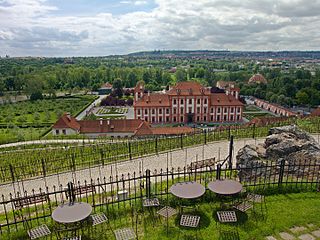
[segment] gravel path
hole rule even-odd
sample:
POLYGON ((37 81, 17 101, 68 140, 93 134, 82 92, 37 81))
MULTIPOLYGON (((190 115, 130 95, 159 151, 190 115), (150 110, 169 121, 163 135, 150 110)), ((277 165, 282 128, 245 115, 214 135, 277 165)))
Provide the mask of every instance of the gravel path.
POLYGON ((107 96, 109 95, 99 95, 99 98, 97 99, 91 104, 75 118, 78 120, 81 120, 86 116, 87 112, 88 112, 94 107, 99 105, 102 99, 106 97, 107 96))
MULTIPOLYGON (((73 179, 82 181, 87 180, 112 176, 136 172, 141 170, 145 171, 146 169, 155 170, 166 169, 168 163, 169 168, 174 167, 174 168, 186 166, 195 161, 214 157, 218 160, 224 159, 228 156, 229 148, 229 141, 222 141, 194 147, 185 148, 181 150, 176 150, 169 153, 161 153, 158 155, 149 156, 112 164, 77 171, 74 173, 64 173, 57 175, 49 176, 45 178, 40 178, 21 182, 13 184, 8 184, 0 186, 0 193, 7 197, 10 193, 14 193, 14 189, 19 192, 24 191, 31 192, 32 189, 38 190, 41 186, 43 190, 47 185, 50 191, 54 185, 57 186, 61 184, 64 186, 73 179)), ((257 144, 263 141, 263 139, 243 139, 234 141, 234 153, 233 162, 235 162, 235 156, 239 149, 246 144, 257 144)))

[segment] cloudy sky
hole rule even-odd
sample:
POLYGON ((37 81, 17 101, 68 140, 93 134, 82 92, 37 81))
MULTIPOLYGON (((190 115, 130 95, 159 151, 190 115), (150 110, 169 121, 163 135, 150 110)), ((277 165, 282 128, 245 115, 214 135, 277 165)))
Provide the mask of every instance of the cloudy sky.
POLYGON ((0 0, 0 55, 21 56, 91 56, 117 54, 123 54, 141 50, 198 49, 219 50, 223 49, 236 50, 320 50, 320 0, 0 0))

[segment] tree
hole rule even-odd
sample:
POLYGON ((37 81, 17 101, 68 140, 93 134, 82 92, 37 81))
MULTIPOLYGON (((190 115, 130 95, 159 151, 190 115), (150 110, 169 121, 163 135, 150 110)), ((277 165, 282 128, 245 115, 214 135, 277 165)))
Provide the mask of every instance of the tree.
POLYGON ((187 79, 187 75, 186 71, 180 68, 178 68, 175 74, 176 78, 176 81, 179 82, 186 81, 187 79))
POLYGON ((137 79, 137 75, 132 71, 131 71, 128 76, 129 87, 134 87, 136 85, 137 79))
POLYGON ((115 79, 113 83, 113 86, 115 94, 120 98, 123 96, 123 84, 121 79, 115 79))
POLYGON ((300 104, 304 105, 308 104, 309 100, 308 94, 305 91, 301 90, 297 92, 296 95, 296 99, 298 104, 300 104))
POLYGON ((170 73, 166 72, 164 72, 162 76, 162 84, 166 86, 172 81, 172 78, 170 73))
POLYGON ((33 95, 33 100, 40 99, 42 99, 43 87, 43 82, 39 77, 35 77, 27 80, 26 91, 27 95, 31 98, 31 95, 33 95))

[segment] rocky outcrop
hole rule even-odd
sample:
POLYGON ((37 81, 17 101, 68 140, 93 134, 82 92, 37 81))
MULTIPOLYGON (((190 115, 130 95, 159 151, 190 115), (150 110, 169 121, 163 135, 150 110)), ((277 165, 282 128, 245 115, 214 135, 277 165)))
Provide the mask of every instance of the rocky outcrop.
MULTIPOLYGON (((302 171, 310 171, 313 164, 320 164, 320 146, 310 134, 301 130, 296 125, 292 125, 288 126, 271 128, 269 131, 269 136, 266 138, 264 143, 257 146, 253 145, 247 145, 240 149, 236 156, 237 166, 241 169, 240 174, 243 177, 248 175, 249 169, 258 166, 264 166, 269 163, 279 163, 284 160, 288 167, 288 171, 299 174, 302 171)), ((267 174, 268 173, 259 170, 254 177, 267 174)), ((312 169, 315 171, 320 171, 316 169, 312 169)))

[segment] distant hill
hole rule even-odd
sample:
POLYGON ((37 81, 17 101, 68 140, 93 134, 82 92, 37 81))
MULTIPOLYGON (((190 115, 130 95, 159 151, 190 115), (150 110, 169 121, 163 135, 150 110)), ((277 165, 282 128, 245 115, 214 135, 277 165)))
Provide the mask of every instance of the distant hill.
POLYGON ((320 59, 320 51, 239 51, 217 50, 166 50, 164 51, 158 50, 154 51, 144 51, 131 53, 123 56, 138 57, 179 57, 177 58, 184 57, 190 57, 223 58, 238 58, 271 59, 320 59))

